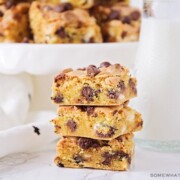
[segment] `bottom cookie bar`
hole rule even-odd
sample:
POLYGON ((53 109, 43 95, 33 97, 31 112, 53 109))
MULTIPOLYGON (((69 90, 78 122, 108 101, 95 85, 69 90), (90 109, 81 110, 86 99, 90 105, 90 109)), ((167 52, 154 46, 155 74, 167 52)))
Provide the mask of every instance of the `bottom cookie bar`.
POLYGON ((88 168, 101 169, 121 171, 127 170, 130 164, 131 164, 131 160, 133 155, 134 149, 133 134, 125 134, 127 135, 120 136, 117 138, 109 141, 103 140, 96 140, 87 138, 77 137, 65 137, 61 140, 59 142, 57 145, 57 151, 58 155, 55 159, 55 164, 60 167, 79 168, 88 168))

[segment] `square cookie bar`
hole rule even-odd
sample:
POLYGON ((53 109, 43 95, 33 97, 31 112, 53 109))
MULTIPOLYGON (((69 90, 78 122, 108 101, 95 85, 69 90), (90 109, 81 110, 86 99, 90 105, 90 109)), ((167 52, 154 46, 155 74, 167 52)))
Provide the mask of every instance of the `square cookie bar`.
POLYGON ((30 33, 29 22, 28 13, 29 7, 29 3, 20 3, 15 6, 13 6, 9 8, 6 7, 6 5, 0 5, 0 42, 20 42, 24 40, 22 39, 29 37, 30 33))
POLYGON ((54 5, 45 3, 33 2, 30 8, 30 22, 32 30, 34 35, 34 39, 35 43, 46 43, 50 44, 61 43, 89 43, 102 42, 102 37, 101 33, 100 28, 96 23, 96 22, 95 18, 91 17, 90 17, 89 13, 85 10, 79 9, 73 9, 72 5, 68 3, 58 4, 60 5, 54 5))
POLYGON ((136 41, 139 39, 139 35, 141 22, 141 13, 139 9, 124 4, 118 3, 117 4, 110 6, 97 5, 92 9, 91 14, 96 17, 97 21, 101 27, 103 36, 104 42, 119 42, 136 41))
POLYGON ((57 156, 55 159, 55 164, 60 167, 80 168, 84 167, 85 168, 91 168, 100 169, 113 170, 122 171, 127 170, 130 164, 131 164, 131 160, 133 156, 134 150, 133 134, 126 134, 110 141, 101 140, 97 140, 79 137, 64 137, 57 145, 57 156))
POLYGON ((141 130, 142 126, 142 118, 140 114, 134 110, 129 107, 121 105, 123 106, 108 107, 104 107, 74 106, 60 106, 58 109, 58 117, 52 121, 55 125, 55 132, 64 136, 74 136, 85 137, 94 139, 111 140, 120 136, 121 135, 141 130))
POLYGON ((86 68, 77 70, 67 69, 61 72, 55 79, 52 89, 52 94, 51 99, 56 103, 62 105, 83 105, 88 106, 86 105, 97 106, 105 106, 118 105, 122 104, 128 100, 132 98, 137 96, 136 79, 131 76, 127 68, 124 67, 119 64, 112 65, 108 62, 104 62, 98 67, 91 65, 86 68))

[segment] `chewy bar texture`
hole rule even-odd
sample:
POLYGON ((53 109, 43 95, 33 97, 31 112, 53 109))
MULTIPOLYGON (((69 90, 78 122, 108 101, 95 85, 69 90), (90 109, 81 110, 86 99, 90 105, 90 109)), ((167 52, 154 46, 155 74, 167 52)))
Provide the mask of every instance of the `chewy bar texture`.
POLYGON ((137 96, 136 83, 136 79, 131 76, 127 68, 124 67, 119 64, 112 65, 108 62, 102 62, 99 68, 93 65, 88 66, 87 68, 75 70, 67 69, 60 73, 55 79, 54 84, 52 90, 52 95, 51 99, 56 103, 62 105, 75 105, 107 106, 118 105, 122 104, 128 100, 132 98, 137 96))
POLYGON ((133 134, 126 134, 110 141, 102 140, 97 140, 79 137, 64 137, 57 145, 57 157, 55 158, 55 162, 59 167, 80 168, 84 167, 85 168, 93 168, 98 169, 115 170, 122 171, 127 170, 130 164, 131 164, 131 160, 133 156, 134 150, 133 134))
POLYGON ((95 18, 90 16, 86 10, 73 8, 73 6, 69 3, 63 3, 58 5, 54 5, 45 3, 33 2, 30 8, 30 22, 32 30, 34 35, 34 39, 35 43, 45 43, 49 44, 62 43, 98 43, 102 42, 102 37, 101 33, 100 28, 96 23, 95 18))
POLYGON ((110 6, 97 5, 92 9, 91 14, 96 17, 98 23, 101 27, 101 29, 103 37, 104 42, 120 42, 137 41, 139 38, 140 27, 141 21, 141 13, 139 9, 127 5, 123 5, 120 3, 110 6))
POLYGON ((71 106, 60 106, 58 109, 58 117, 52 121, 55 125, 55 132, 64 136, 74 136, 85 137, 89 138, 107 140, 111 140, 120 136, 121 135, 140 130, 142 127, 142 120, 141 115, 137 112, 129 107, 118 106, 112 107, 105 107, 71 106))
POLYGON ((22 42, 24 38, 28 38, 30 34, 29 21, 28 17, 29 3, 20 3, 15 6, 13 6, 9 8, 8 9, 6 5, 0 5, 0 42, 22 42))

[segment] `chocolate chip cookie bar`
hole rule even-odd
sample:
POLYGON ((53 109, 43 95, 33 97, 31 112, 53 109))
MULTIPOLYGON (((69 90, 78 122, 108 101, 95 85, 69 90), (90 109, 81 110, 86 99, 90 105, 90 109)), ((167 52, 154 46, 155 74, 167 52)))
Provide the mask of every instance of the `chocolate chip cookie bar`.
POLYGON ((140 114, 134 110, 129 107, 120 106, 110 107, 106 107, 72 106, 60 106, 58 109, 58 117, 52 121, 55 125, 55 132, 64 136, 74 136, 85 137, 89 138, 107 140, 111 140, 120 136, 121 135, 140 130, 142 127, 142 119, 140 114))
POLYGON ((58 75, 55 78, 52 90, 52 95, 51 99, 56 103, 62 105, 80 105, 89 106, 87 105, 96 106, 104 106, 119 105, 132 98, 137 96, 136 83, 136 79, 131 76, 127 68, 124 67, 119 64, 112 65, 108 62, 104 62, 98 67, 91 65, 86 68, 77 70, 67 69, 63 71, 58 75))
POLYGON ((27 3, 20 3, 15 6, 13 6, 9 8, 6 7, 6 5, 0 5, 0 42, 21 42, 25 37, 29 37, 30 33, 29 22, 28 16, 29 4, 27 3))
POLYGON ((57 145, 57 156, 55 159, 55 164, 60 167, 80 168, 84 167, 85 168, 91 168, 100 169, 113 170, 122 171, 127 170, 130 164, 131 164, 131 160, 133 156, 134 150, 133 135, 131 134, 126 134, 110 141, 102 140, 96 140, 87 138, 77 137, 64 137, 57 145))
POLYGON ((61 43, 89 43, 102 42, 102 37, 101 33, 100 28, 96 23, 96 21, 94 17, 90 17, 90 16, 86 10, 78 9, 73 9, 73 6, 69 3, 63 3, 58 5, 54 5, 45 3, 33 2, 30 8, 30 22, 32 30, 34 35, 34 39, 35 43, 46 43, 50 44, 61 43))
POLYGON ((101 27, 104 42, 120 42, 137 41, 139 38, 140 27, 141 21, 141 14, 139 9, 118 3, 112 6, 106 6, 100 5, 96 6, 92 9, 91 14, 96 17, 97 21, 101 27))

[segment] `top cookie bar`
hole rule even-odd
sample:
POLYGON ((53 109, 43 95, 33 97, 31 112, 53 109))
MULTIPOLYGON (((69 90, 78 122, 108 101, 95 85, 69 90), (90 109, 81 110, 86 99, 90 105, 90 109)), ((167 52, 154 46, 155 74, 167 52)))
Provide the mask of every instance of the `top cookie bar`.
POLYGON ((101 106, 108 106, 119 105, 123 103, 132 98, 137 96, 136 79, 131 76, 127 68, 124 67, 119 64, 112 65, 108 62, 104 62, 98 67, 91 65, 86 68, 78 69, 77 70, 67 69, 63 71, 57 76, 55 78, 52 90, 52 95, 51 99, 56 103, 62 105, 76 105, 76 106, 80 105, 101 106))

